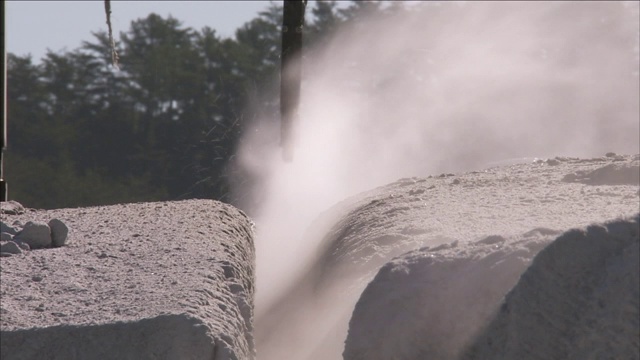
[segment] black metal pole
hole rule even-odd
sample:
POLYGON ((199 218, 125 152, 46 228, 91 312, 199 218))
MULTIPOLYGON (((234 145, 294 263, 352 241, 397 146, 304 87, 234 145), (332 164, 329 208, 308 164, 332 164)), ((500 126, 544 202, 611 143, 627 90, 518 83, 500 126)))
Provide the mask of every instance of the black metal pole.
POLYGON ((4 154, 7 144, 7 124, 6 120, 7 114, 7 63, 6 40, 6 1, 3 1, 3 9, 2 13, 3 15, 2 38, 3 64, 3 73, 2 77, 3 87, 3 104, 2 125, 1 127, 2 131, 0 153, 0 201, 8 201, 8 187, 4 177, 4 154))
POLYGON ((293 158, 293 142, 294 128, 298 121, 298 106, 300 97, 301 77, 302 38, 303 32, 305 7, 306 7, 307 0, 284 0, 283 13, 281 68, 280 106, 281 118, 281 145, 283 149, 283 159, 290 162, 293 158))

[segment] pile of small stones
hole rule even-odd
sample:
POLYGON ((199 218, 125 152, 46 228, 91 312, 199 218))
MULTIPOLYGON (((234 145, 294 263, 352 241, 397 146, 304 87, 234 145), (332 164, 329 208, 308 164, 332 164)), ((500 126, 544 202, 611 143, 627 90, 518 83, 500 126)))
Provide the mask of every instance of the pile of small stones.
MULTIPOLYGON (((15 221, 11 226, 3 222, 0 222, 0 256, 3 257, 22 253, 30 250, 62 247, 66 242, 69 230, 67 226, 60 220, 54 218, 47 223, 36 221, 29 221, 23 225, 19 221, 15 221)), ((4 206, 9 204, 3 203, 2 209, 2 213, 9 213, 9 207, 13 210, 15 206, 4 206)), ((18 208, 16 214, 21 213, 18 208)))

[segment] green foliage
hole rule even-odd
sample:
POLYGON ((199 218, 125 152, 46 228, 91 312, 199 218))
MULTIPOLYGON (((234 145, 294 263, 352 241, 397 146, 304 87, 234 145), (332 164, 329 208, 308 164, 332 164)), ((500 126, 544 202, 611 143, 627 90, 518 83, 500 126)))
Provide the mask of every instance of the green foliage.
MULTIPOLYGON (((5 165, 10 197, 30 207, 51 208, 99 205, 127 202, 168 200, 186 198, 209 198, 230 201, 230 173, 243 130, 256 115, 254 107, 245 106, 272 85, 278 76, 280 61, 282 6, 272 2, 268 8, 236 31, 235 38, 222 39, 211 29, 206 27, 199 31, 184 26, 176 19, 153 14, 132 22, 129 30, 123 34, 116 50, 120 56, 120 72, 112 67, 110 42, 105 32, 95 33, 93 40, 84 42, 78 49, 62 53, 48 53, 41 63, 35 65, 30 57, 8 56, 8 146, 5 165)), ((308 44, 320 41, 357 10, 341 14, 335 1, 318 1, 315 8, 307 12, 308 44)), ((278 92, 271 90, 258 111, 277 111, 278 92)), ((358 1, 350 6, 360 8, 358 1)))
POLYGON ((333 0, 317 0, 315 7, 311 9, 311 14, 315 20, 312 24, 308 24, 305 34, 304 43, 308 46, 313 46, 318 44, 321 39, 327 39, 332 31, 336 29, 338 24, 343 20, 339 17, 337 5, 338 7, 337 1, 333 0))
POLYGON ((7 158, 5 166, 8 177, 11 198, 17 200, 27 206, 46 209, 95 205, 105 205, 128 202, 153 201, 167 198, 166 192, 160 188, 148 187, 149 179, 145 177, 114 179, 107 173, 96 170, 88 170, 82 175, 77 173, 70 162, 60 162, 54 163, 44 160, 23 157, 12 152, 7 158))

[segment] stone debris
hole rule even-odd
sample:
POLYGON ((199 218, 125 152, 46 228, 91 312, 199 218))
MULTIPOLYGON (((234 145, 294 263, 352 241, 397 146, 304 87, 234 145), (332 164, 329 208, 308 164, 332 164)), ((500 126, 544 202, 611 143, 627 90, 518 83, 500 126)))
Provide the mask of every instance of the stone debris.
POLYGON ((0 222, 0 232, 3 233, 7 233, 13 236, 14 235, 16 235, 19 230, 18 230, 14 227, 8 225, 3 222, 0 222))
POLYGON ((21 242, 16 242, 17 245, 23 250, 27 251, 31 250, 31 248, 27 243, 21 242))
POLYGON ((68 227, 60 220, 55 218, 49 221, 48 225, 51 231, 51 238, 53 247, 59 247, 63 246, 67 238, 68 232, 68 227))
MULTIPOLYGON (((68 238, 69 228, 61 220, 54 218, 47 223, 35 221, 30 221, 23 225, 17 221, 12 226, 0 221, 1 230, 0 237, 0 250, 1 256, 5 257, 17 254, 34 249, 43 249, 64 246, 68 238)), ((3 201, 3 214, 4 212, 4 203, 3 201)))
POLYGON ((0 213, 12 215, 19 215, 25 213, 26 209, 19 203, 15 201, 9 201, 5 202, 1 202, 0 205, 0 213))
POLYGON ((0 253, 18 254, 22 253, 22 251, 16 242, 12 241, 7 242, 0 245, 0 253))
POLYGON ((42 222, 38 222, 29 221, 25 225, 22 231, 19 232, 14 238, 14 240, 23 242, 28 244, 32 249, 45 248, 51 247, 52 242, 51 239, 51 230, 47 224, 42 222))

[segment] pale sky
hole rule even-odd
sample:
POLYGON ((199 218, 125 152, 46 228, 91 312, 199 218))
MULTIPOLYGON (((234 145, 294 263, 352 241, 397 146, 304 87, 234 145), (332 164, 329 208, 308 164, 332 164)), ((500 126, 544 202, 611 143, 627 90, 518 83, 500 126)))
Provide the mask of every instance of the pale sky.
MULTIPOLYGON (((31 54, 35 62, 39 61, 49 49, 55 52, 63 50, 71 51, 79 47, 83 41, 91 41, 95 38, 91 33, 107 29, 103 0, 79 1, 34 1, 14 0, 6 2, 6 47, 8 52, 21 56, 31 54)), ((258 12, 268 8, 269 1, 239 1, 111 1, 112 19, 111 19, 114 35, 118 41, 120 32, 128 31, 132 20, 145 17, 153 12, 165 17, 171 15, 182 22, 184 26, 199 30, 205 26, 212 27, 221 37, 232 37, 236 29, 257 16, 258 12)))

